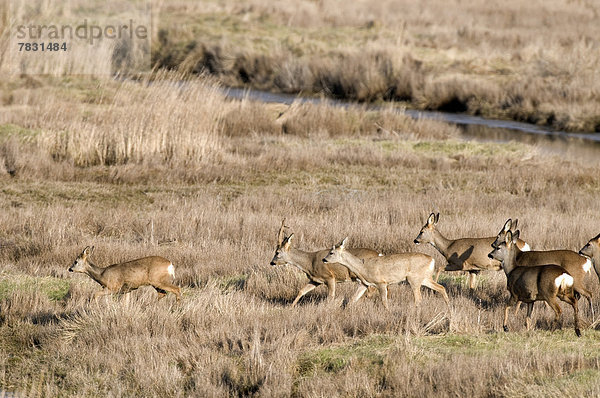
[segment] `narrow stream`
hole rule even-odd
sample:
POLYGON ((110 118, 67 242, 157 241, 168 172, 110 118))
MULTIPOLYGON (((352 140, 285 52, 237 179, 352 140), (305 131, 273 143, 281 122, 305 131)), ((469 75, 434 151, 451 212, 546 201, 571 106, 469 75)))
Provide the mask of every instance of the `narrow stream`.
MULTIPOLYGON (((462 129, 465 138, 487 141, 508 141, 513 140, 517 141, 538 142, 539 140, 531 139, 536 136, 545 138, 544 141, 550 141, 600 143, 600 134, 572 133, 554 130, 536 125, 512 121, 489 119, 463 114, 448 113, 433 111, 422 111, 397 108, 397 112, 402 112, 416 119, 429 119, 441 121, 457 125, 462 129), (523 136, 528 134, 530 137, 523 136)), ((338 100, 313 97, 305 97, 288 94, 280 94, 251 89, 224 88, 225 95, 231 98, 238 99, 245 98, 258 101, 270 103, 292 104, 294 102, 318 104, 325 103, 335 106, 343 107, 362 106, 356 103, 338 100)), ((389 106, 373 105, 367 105, 368 109, 378 110, 389 109, 389 106)), ((600 148, 600 144, 592 146, 600 148)))

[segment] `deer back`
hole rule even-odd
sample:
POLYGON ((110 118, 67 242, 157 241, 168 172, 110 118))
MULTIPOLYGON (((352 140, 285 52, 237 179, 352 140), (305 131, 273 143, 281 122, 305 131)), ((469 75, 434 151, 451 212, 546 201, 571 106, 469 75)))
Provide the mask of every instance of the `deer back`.
POLYGON ((102 274, 108 287, 126 285, 131 288, 136 288, 140 286, 146 285, 163 280, 172 276, 172 271, 168 268, 173 265, 169 260, 158 256, 151 256, 111 265, 105 268, 102 274))
POLYGON ((366 271, 363 277, 372 283, 379 283, 383 282, 390 283, 394 283, 402 281, 409 277, 421 278, 433 274, 435 262, 432 257, 422 253, 408 253, 391 254, 386 256, 366 258, 364 264, 366 271))
MULTIPOLYGON (((312 278, 322 283, 333 275, 336 281, 345 281, 358 279, 356 275, 343 265, 339 263, 325 263, 321 260, 326 257, 329 252, 329 249, 316 252, 313 257, 313 273, 312 278)), ((346 250, 358 258, 363 259, 380 256, 378 252, 374 250, 363 248, 350 248, 346 250)))
POLYGON ((518 255, 516 260, 518 266, 525 267, 536 266, 550 264, 558 265, 564 269, 575 278, 583 277, 592 267, 591 261, 571 250, 552 250, 550 251, 529 251, 523 252, 518 255))

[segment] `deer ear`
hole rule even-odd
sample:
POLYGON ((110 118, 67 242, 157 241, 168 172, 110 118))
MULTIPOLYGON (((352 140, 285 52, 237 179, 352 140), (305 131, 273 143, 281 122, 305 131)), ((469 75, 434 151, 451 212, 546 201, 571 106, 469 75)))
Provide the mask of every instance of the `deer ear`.
POLYGON ((512 243, 515 244, 518 240, 520 235, 520 231, 518 230, 512 234, 512 243))
POLYGON ((291 240, 294 236, 294 233, 293 233, 289 235, 291 236, 286 237, 283 242, 282 245, 283 249, 287 251, 288 250, 289 250, 291 244, 291 240))
POLYGON ((436 217, 434 213, 431 213, 427 220, 427 225, 431 225, 435 224, 436 220, 435 222, 436 217))
POLYGON ((505 223, 503 229, 503 230, 505 233, 511 230, 512 222, 513 221, 509 218, 505 223))
POLYGON ((439 221, 440 214, 438 212, 435 217, 435 223, 436 225, 439 221))
POLYGON ((87 256, 91 255, 92 252, 94 248, 93 246, 87 246, 83 251, 82 255, 87 256))
POLYGON ((505 236, 505 243, 508 245, 511 241, 512 243, 512 233, 509 229, 509 232, 508 230, 505 236))
POLYGON ((518 219, 515 219, 512 224, 511 228, 514 232, 517 228, 518 224, 518 219))
POLYGON ((344 250, 348 239, 348 237, 345 237, 342 241, 339 246, 340 248, 340 249, 344 250))

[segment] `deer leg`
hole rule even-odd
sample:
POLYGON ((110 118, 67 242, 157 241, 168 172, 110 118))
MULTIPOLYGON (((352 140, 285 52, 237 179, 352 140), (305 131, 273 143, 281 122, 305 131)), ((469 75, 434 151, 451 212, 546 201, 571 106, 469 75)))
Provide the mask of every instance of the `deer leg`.
POLYGON ((386 283, 382 283, 377 285, 382 301, 383 305, 386 310, 389 310, 388 299, 388 290, 387 285, 386 283))
POLYGON ((576 301, 572 304, 574 312, 574 322, 575 332, 578 337, 581 337, 581 334, 579 326, 579 321, 578 312, 577 299, 574 300, 576 301))
POLYGON ((326 284, 328 288, 328 298, 329 300, 333 300, 335 298, 336 290, 336 282, 335 278, 331 278, 331 279, 326 280, 326 284))
POLYGON ((291 305, 293 308, 303 296, 314 289, 321 284, 314 282, 311 281, 300 290, 297 296, 291 305))
POLYGON ((509 311, 510 307, 514 305, 519 301, 518 299, 515 295, 511 294, 511 296, 505 308, 503 324, 503 330, 508 333, 508 328, 507 324, 509 311))
POLYGON ((161 296, 162 291, 163 292, 170 292, 176 295, 176 300, 178 303, 181 299, 181 288, 170 283, 160 283, 162 284, 156 286, 152 286, 158 291, 159 295, 159 299, 165 296, 161 296))
POLYGON ((420 304, 422 300, 421 295, 420 288, 423 283, 423 281, 419 281, 408 279, 409 285, 410 285, 413 292, 414 299, 417 306, 420 305, 420 304))
POLYGON ((534 306, 534 302, 529 302, 528 304, 527 302, 527 306, 526 325, 526 329, 529 331, 531 328, 531 317, 533 310, 534 306))
POLYGON ((159 300, 165 297, 167 293, 168 292, 164 290, 157 287, 154 287, 158 294, 158 298, 159 300))
POLYGON ((354 303, 358 301, 368 289, 367 286, 366 286, 361 283, 359 283, 359 287, 358 288, 352 297, 350 301, 350 302, 354 303))
MULTIPOLYGON (((581 334, 579 326, 578 306, 578 300, 574 296, 572 305, 574 313, 574 324, 575 332, 578 337, 581 337, 581 334)), ((590 307, 591 305, 591 299, 590 301, 590 307)))
POLYGON ((522 302, 521 301, 517 301, 516 306, 515 304, 515 309, 514 313, 515 317, 517 315, 520 308, 522 302))
POLYGON ((439 279, 440 274, 441 274, 442 269, 441 267, 437 269, 434 281, 437 283, 439 279))
POLYGON ((589 305, 591 314, 592 320, 594 319, 594 312, 592 302, 592 293, 584 287, 582 286, 577 286, 574 290, 582 296, 586 297, 587 300, 589 305))
POLYGON ((562 311, 557 301, 556 302, 556 297, 552 297, 546 300, 546 301, 553 310, 555 314, 555 318, 554 321, 555 327, 557 326, 560 320, 562 311))
POLYGON ((469 271, 469 287, 471 290, 475 289, 475 285, 476 277, 478 273, 478 271, 473 271, 475 272, 469 271))
POLYGON ((565 295, 560 297, 561 300, 566 302, 572 306, 573 307, 574 315, 574 324, 575 332, 578 337, 581 337, 581 334, 579 326, 578 305, 578 301, 576 297, 574 295, 572 296, 565 295))
MULTIPOLYGON (((367 289, 366 293, 366 297, 368 298, 372 297, 375 293, 376 291, 377 293, 377 288, 373 286, 368 286, 367 289)), ((361 284, 363 283, 360 284, 363 286, 365 286, 361 284)))
POLYGON ((449 299, 445 289, 443 286, 435 282, 431 279, 425 279, 422 283, 422 285, 428 287, 428 288, 438 292, 442 295, 448 307, 449 305, 449 299))
POLYGON ((98 291, 94 293, 94 298, 96 302, 98 301, 99 297, 106 295, 108 295, 112 293, 113 292, 109 290, 105 288, 104 290, 98 291))

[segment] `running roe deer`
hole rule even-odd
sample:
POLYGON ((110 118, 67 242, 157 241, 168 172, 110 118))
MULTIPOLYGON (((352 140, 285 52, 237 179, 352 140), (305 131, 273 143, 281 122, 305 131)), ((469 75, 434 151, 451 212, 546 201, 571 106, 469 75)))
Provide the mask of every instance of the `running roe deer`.
POLYGON ((561 300, 571 305, 574 311, 574 325, 576 336, 581 336, 579 325, 577 301, 573 287, 574 281, 572 276, 563 268, 557 265, 543 265, 522 267, 517 265, 516 257, 518 252, 517 243, 519 231, 514 234, 508 230, 505 237, 505 241, 499 244, 493 251, 489 253, 489 257, 500 261, 507 277, 507 288, 510 293, 510 297, 505 308, 503 330, 508 331, 507 323, 509 308, 521 301, 527 303, 527 315, 526 322, 527 330, 531 330, 531 315, 535 301, 546 301, 555 313, 555 323, 559 322, 562 311, 557 301, 557 297, 561 300))
POLYGON ((334 246, 323 259, 323 263, 339 263, 346 267, 358 277, 362 284, 353 299, 353 303, 357 301, 369 286, 377 286, 384 306, 388 310, 388 285, 398 283, 407 280, 412 289, 416 305, 421 303, 420 287, 425 286, 440 293, 443 297, 447 305, 449 305, 449 299, 444 287, 434 281, 432 277, 435 266, 435 260, 430 256, 420 253, 405 253, 393 254, 380 257, 372 257, 360 259, 345 248, 347 237, 338 246, 334 246))
MULTIPOLYGON (((321 261, 327 254, 329 250, 322 250, 314 252, 308 252, 297 249, 291 247, 291 241, 294 236, 293 233, 286 237, 284 232, 285 224, 284 218, 278 233, 278 244, 273 258, 270 263, 273 266, 290 264, 296 266, 308 276, 309 282, 299 292, 291 306, 294 307, 303 296, 317 287, 324 283, 327 285, 329 300, 335 298, 336 284, 338 282, 352 281, 356 280, 356 275, 348 271, 346 267, 336 263, 325 264, 321 261)), ((376 251, 363 248, 358 248, 354 249, 347 249, 360 258, 377 257, 382 255, 376 251)))
MULTIPOLYGON (((571 250, 530 251, 522 251, 517 245, 515 261, 516 261, 516 266, 523 267, 535 266, 552 264, 557 265, 565 269, 573 278, 573 288, 577 294, 587 298, 593 318, 592 294, 584 285, 585 276, 589 273, 592 267, 592 261, 589 259, 571 250)), ((502 231, 501 230, 492 246, 495 249, 500 243, 505 241, 507 226, 509 231, 514 231, 516 226, 510 224, 516 224, 508 219, 502 231)))
POLYGON ((170 261, 162 257, 157 256, 153 256, 132 260, 127 262, 110 265, 105 268, 97 267, 88 259, 95 248, 88 245, 69 268, 68 272, 80 272, 88 275, 102 286, 104 290, 98 291, 94 294, 96 300, 101 296, 116 293, 126 293, 142 286, 149 285, 155 288, 159 295, 159 299, 165 296, 169 292, 175 294, 179 303, 181 296, 180 288, 172 283, 174 276, 174 266, 170 261))
MULTIPOLYGON (((482 270, 501 270, 500 262, 489 258, 488 255, 490 246, 494 241, 496 237, 473 238, 447 239, 438 231, 436 227, 439 220, 439 213, 435 214, 431 213, 425 224, 413 242, 417 244, 424 243, 429 243, 437 249, 448 261, 444 271, 465 271, 469 272, 469 288, 473 290, 475 283, 475 276, 482 270)), ((530 246, 525 242, 519 240, 517 244, 523 249, 527 249, 530 246)))
POLYGON ((600 281, 600 234, 590 240, 579 252, 580 255, 584 256, 592 262, 594 268, 597 275, 600 281))

